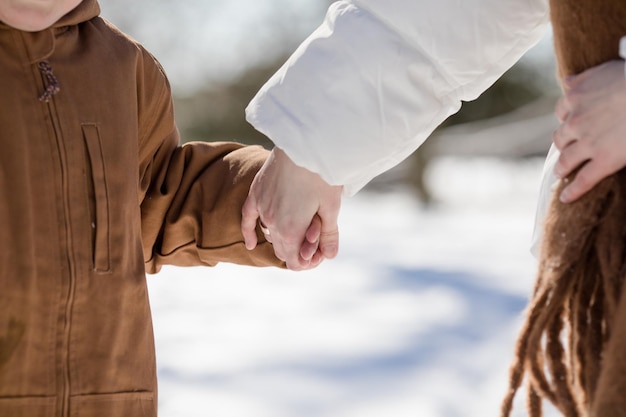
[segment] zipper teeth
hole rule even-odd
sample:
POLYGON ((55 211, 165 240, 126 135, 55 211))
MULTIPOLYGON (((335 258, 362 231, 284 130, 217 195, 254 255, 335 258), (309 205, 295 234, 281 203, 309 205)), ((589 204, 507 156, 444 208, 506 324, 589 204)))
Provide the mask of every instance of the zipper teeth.
POLYGON ((61 416, 66 417, 70 415, 69 404, 71 379, 70 372, 70 354, 69 350, 71 330, 71 321, 75 289, 73 251, 71 231, 70 216, 69 187, 67 169, 67 159, 58 124, 58 117, 51 100, 47 105, 57 149, 59 153, 59 160, 61 175, 63 206, 64 228, 67 251, 66 263, 67 261, 69 284, 65 304, 62 352, 63 385, 62 386, 62 401, 61 416))

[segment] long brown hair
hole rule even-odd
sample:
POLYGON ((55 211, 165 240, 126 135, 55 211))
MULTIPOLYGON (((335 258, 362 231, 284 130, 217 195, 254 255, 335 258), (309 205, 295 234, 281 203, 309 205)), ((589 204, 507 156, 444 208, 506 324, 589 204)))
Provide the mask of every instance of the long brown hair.
MULTIPOLYGON (((619 359, 626 353, 626 321, 626 310, 616 314, 620 303, 623 279, 626 272, 626 172, 620 171, 602 182, 578 201, 564 205, 556 198, 569 180, 563 180, 555 191, 545 221, 536 282, 523 327, 517 343, 514 361, 511 370, 509 387, 501 409, 502 417, 510 416, 514 398, 525 377, 527 381, 527 405, 531 417, 542 416, 542 399, 548 399, 566 417, 586 416, 593 410, 599 417, 626 415, 626 401, 622 400, 626 386, 626 360, 619 359), (597 403, 601 392, 602 404, 597 403), (616 325, 616 317, 622 321, 616 325)), ((626 34, 626 0, 550 0, 550 8, 556 55, 560 78, 578 73, 605 62, 619 58, 619 39, 626 34)))
POLYGON ((531 417, 541 417, 541 398, 549 399, 566 417, 586 416, 595 393, 602 362, 602 354, 609 339, 626 269, 626 171, 622 171, 604 180, 580 200, 564 205, 556 197, 567 181, 563 181, 555 192, 545 223, 537 277, 532 299, 527 309, 527 316, 517 343, 515 359, 511 369, 510 386, 502 407, 502 416, 510 415, 513 399, 525 376, 527 377, 529 413, 531 417))

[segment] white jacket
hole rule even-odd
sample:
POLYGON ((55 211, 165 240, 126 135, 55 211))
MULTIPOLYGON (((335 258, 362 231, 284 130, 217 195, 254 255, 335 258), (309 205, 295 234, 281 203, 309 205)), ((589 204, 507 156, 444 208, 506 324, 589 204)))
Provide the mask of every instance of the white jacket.
POLYGON ((297 50, 284 65, 262 88, 247 108, 247 120, 287 153, 295 163, 319 174, 330 184, 344 185, 347 195, 354 194, 374 177, 396 165, 417 149, 439 124, 460 108, 461 102, 475 99, 494 82, 542 37, 547 28, 549 15, 547 0, 347 0, 334 3, 329 9, 325 21, 297 50))

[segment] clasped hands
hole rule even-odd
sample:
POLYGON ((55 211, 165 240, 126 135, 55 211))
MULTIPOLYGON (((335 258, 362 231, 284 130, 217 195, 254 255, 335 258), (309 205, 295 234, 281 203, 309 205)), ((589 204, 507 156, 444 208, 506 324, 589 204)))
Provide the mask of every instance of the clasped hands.
POLYGON ((343 186, 330 186, 319 175, 296 165, 280 148, 273 148, 266 161, 253 180, 248 196, 242 208, 242 232, 247 249, 254 249, 258 243, 256 231, 258 223, 261 227, 266 239, 272 243, 277 257, 286 262, 287 268, 294 270, 303 270, 315 268, 326 258, 333 258, 337 255, 339 242, 338 221, 343 186))

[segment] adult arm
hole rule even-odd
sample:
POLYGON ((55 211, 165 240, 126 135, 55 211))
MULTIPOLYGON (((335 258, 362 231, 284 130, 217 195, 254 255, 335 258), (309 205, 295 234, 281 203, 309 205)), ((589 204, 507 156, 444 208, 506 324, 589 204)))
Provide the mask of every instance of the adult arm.
MULTIPOLYGON (((460 108, 461 102, 475 99, 520 58, 545 32, 548 22, 548 8, 546 0, 477 0, 471 1, 441 0, 434 2, 411 0, 353 0, 334 3, 329 9, 325 21, 296 51, 283 66, 261 89, 247 108, 247 119, 254 127, 267 136, 289 157, 289 162, 321 177, 327 185, 343 186, 344 195, 353 195, 374 177, 396 165, 413 152, 443 120, 460 108)), ((288 187, 273 191, 273 197, 264 199, 271 202, 276 218, 298 218, 282 222, 275 227, 297 224, 298 232, 290 232, 303 238, 307 222, 294 208, 307 206, 306 215, 317 205, 322 209, 326 203, 312 189, 302 194, 311 196, 311 201, 291 200, 294 189, 307 188, 307 184, 291 182, 288 187)), ((255 183, 250 193, 259 195, 266 190, 262 180, 255 183)), ((257 207, 261 218, 271 207, 257 207)), ((336 215, 328 221, 336 224, 336 215)))

